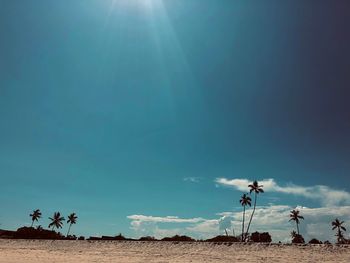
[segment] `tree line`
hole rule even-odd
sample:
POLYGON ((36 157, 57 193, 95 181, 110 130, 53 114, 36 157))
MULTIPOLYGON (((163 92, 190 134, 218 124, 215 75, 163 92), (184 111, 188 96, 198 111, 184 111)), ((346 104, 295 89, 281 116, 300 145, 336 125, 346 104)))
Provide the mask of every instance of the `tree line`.
MULTIPOLYGON (((48 226, 48 228, 51 228, 53 232, 55 228, 57 229, 62 228, 65 220, 66 219, 62 216, 61 216, 60 212, 55 212, 53 216, 48 218, 52 221, 51 222, 48 226)), ((69 224, 69 227, 66 236, 69 236, 70 230, 72 225, 77 223, 77 221, 78 217, 77 217, 76 213, 70 213, 72 214, 68 215, 67 224, 69 224)), ((41 210, 37 209, 30 214, 32 221, 31 227, 33 227, 34 222, 39 220, 42 216, 41 210)))

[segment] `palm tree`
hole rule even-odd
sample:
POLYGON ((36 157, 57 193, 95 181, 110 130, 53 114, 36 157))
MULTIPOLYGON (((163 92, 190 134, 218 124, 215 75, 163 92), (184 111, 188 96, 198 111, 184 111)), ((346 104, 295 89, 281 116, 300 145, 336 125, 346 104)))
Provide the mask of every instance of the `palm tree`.
POLYGON ((295 210, 295 209, 291 211, 290 214, 290 220, 288 221, 295 221, 296 223, 297 229, 297 233, 299 236, 299 227, 298 225, 300 224, 300 220, 298 219, 304 219, 304 217, 300 215, 299 216, 300 212, 299 210, 295 210))
POLYGON ((333 226, 332 230, 333 230, 337 229, 337 233, 336 235, 338 238, 338 243, 341 243, 344 239, 344 237, 341 230, 346 231, 346 229, 343 225, 344 221, 341 221, 341 223, 337 217, 332 223, 332 227, 333 226))
POLYGON ((250 195, 253 191, 255 194, 254 205, 253 209, 248 225, 245 237, 248 235, 249 231, 249 230, 253 216, 255 212, 257 199, 257 195, 260 193, 264 193, 264 190, 262 189, 263 185, 259 185, 257 180, 256 182, 256 180, 251 184, 247 186, 250 188, 250 195))
POLYGON ((66 220, 63 218, 65 217, 61 217, 60 212, 55 212, 52 219, 50 216, 49 218, 52 222, 48 225, 49 229, 51 226, 53 231, 56 226, 57 230, 58 228, 62 228, 63 224, 62 221, 66 220))
POLYGON ((38 221, 39 217, 40 219, 42 214, 39 209, 35 209, 37 210, 34 210, 32 214, 30 214, 31 219, 32 217, 32 222, 31 227, 33 227, 34 221, 38 221))
POLYGON ((78 218, 75 213, 71 213, 68 217, 67 223, 70 224, 69 227, 67 234, 68 237, 70 230, 72 224, 76 224, 77 218, 78 218))
POLYGON ((247 194, 243 194, 240 200, 240 202, 243 207, 243 212, 242 229, 242 242, 243 242, 245 238, 244 237, 244 230, 245 214, 245 209, 247 205, 251 206, 251 199, 247 194))

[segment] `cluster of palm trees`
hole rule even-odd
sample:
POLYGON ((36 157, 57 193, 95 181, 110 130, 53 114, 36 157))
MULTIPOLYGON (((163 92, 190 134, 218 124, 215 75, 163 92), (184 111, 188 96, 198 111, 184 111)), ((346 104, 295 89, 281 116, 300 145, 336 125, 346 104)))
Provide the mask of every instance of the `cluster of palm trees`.
MULTIPOLYGON (((344 236, 342 231, 346 231, 346 229, 343 224, 344 224, 344 221, 340 221, 337 217, 331 224, 332 226, 332 230, 336 230, 337 242, 339 243, 343 243, 347 242, 347 240, 344 236)), ((290 220, 288 221, 295 221, 297 229, 297 232, 293 231, 292 230, 291 234, 293 238, 299 236, 300 236, 299 227, 300 221, 301 219, 304 220, 304 217, 300 215, 300 211, 295 209, 290 212, 290 220)))
MULTIPOLYGON (((263 185, 259 185, 258 181, 255 180, 253 183, 248 185, 249 191, 249 195, 247 192, 241 196, 240 203, 243 207, 242 230, 241 239, 244 243, 247 239, 252 220, 256 209, 257 199, 258 194, 264 193, 263 185), (245 228, 246 206, 251 207, 252 201, 252 193, 254 193, 254 203, 252 212, 250 216, 249 222, 246 231, 245 228)), ((346 231, 346 228, 344 226, 344 221, 340 221, 337 217, 332 223, 332 230, 336 230, 337 232, 336 234, 338 243, 343 243, 347 241, 344 236, 342 231, 346 231)), ((301 238, 299 228, 300 220, 304 220, 304 217, 300 215, 300 211, 294 208, 290 213, 290 217, 289 221, 295 221, 296 225, 297 232, 292 231, 292 238, 297 237, 301 238)))
POLYGON ((256 182, 256 179, 253 183, 248 185, 249 189, 249 196, 248 193, 242 195, 240 202, 243 207, 243 211, 242 228, 242 242, 245 242, 247 238, 249 231, 250 226, 255 212, 257 200, 257 197, 259 193, 264 193, 264 190, 262 189, 263 185, 259 185, 257 180, 256 182), (244 231, 245 217, 246 205, 251 206, 251 202, 252 200, 250 196, 254 191, 254 206, 249 221, 246 231, 244 231))
MULTIPOLYGON (((51 227, 53 232, 55 228, 58 229, 63 227, 63 223, 65 220, 66 219, 62 216, 61 216, 60 212, 55 212, 53 216, 48 218, 52 221, 51 222, 48 226, 50 229, 51 227)), ((39 220, 41 218, 42 214, 40 210, 39 209, 35 209, 30 215, 32 222, 31 227, 33 227, 34 222, 39 220)), ((67 224, 68 222, 69 226, 67 233, 67 235, 68 237, 72 224, 76 224, 78 218, 75 213, 71 213, 68 217, 67 224)))

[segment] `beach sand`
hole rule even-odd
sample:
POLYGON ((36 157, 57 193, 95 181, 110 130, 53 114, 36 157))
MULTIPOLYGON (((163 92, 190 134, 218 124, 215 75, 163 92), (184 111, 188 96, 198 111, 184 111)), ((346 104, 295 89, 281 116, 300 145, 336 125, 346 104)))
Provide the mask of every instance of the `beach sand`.
POLYGON ((334 245, 301 245, 257 244, 240 244, 242 243, 229 244, 190 242, 156 242, 122 241, 70 241, 24 240, 12 240, 0 239, 0 263, 27 263, 62 262, 66 263, 71 262, 142 262, 240 262, 311 262, 350 262, 350 245, 344 245, 338 246, 334 245))

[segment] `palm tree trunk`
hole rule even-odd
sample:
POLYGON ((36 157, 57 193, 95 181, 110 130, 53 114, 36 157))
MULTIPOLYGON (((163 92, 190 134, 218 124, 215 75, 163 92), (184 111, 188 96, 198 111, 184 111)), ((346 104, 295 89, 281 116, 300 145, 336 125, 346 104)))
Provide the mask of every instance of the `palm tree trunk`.
POLYGON ((34 220, 32 220, 31 229, 33 226, 34 220))
POLYGON ((338 243, 341 243, 342 241, 342 236, 341 231, 339 226, 338 228, 338 236, 337 240, 338 238, 338 243))
POLYGON ((297 228, 297 232, 299 236, 299 230, 298 223, 296 223, 297 228))
POLYGON ((71 225, 73 224, 70 224, 67 232, 67 238, 68 236, 68 235, 70 231, 71 225))
POLYGON ((242 229, 242 243, 244 240, 244 229, 245 215, 245 205, 242 207, 244 207, 243 212, 242 229))
POLYGON ((257 195, 255 192, 255 196, 254 207, 249 221, 247 229, 244 240, 245 241, 249 232, 249 230, 253 216, 256 208, 257 195))

